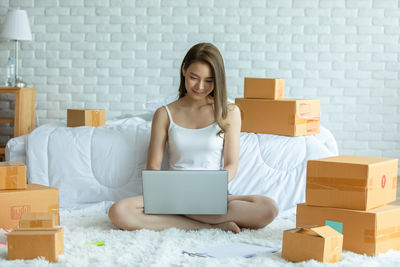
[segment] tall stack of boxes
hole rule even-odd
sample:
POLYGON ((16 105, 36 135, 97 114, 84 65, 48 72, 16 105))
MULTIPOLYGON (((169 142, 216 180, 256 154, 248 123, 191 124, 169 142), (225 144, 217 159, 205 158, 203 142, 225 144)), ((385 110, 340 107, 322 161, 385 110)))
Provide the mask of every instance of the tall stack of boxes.
POLYGON ((55 214, 57 218, 57 225, 59 222, 59 194, 58 189, 36 184, 27 184, 26 173, 26 165, 19 162, 0 162, 0 228, 5 229, 12 229, 18 226, 21 215, 26 212, 51 212, 55 214))
POLYGON ((235 104, 240 108, 242 119, 242 132, 249 132, 292 136, 301 136, 319 133, 320 129, 320 101, 317 99, 284 99, 285 79, 255 78, 246 78, 244 82, 244 98, 235 98, 235 104))
POLYGON ((23 163, 17 162, 0 162, 0 228, 5 229, 16 229, 8 235, 8 259, 29 259, 42 256, 51 261, 57 261, 57 255, 63 251, 62 229, 54 228, 54 226, 59 225, 59 194, 58 189, 46 186, 35 184, 27 184, 26 173, 26 167, 23 163))
POLYGON ((371 256, 379 254, 391 249, 400 249, 400 206, 386 205, 396 200, 398 159, 354 156, 337 156, 316 160, 308 161, 307 169, 306 202, 297 206, 297 216, 296 227, 302 227, 313 225, 328 225, 343 234, 343 249, 371 256))

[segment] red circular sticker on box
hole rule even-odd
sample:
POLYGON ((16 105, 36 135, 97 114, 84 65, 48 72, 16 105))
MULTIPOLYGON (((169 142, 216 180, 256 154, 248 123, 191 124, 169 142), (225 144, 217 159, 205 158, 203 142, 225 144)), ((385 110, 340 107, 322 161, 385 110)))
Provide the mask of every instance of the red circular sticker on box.
POLYGON ((381 181, 381 187, 384 188, 385 188, 386 182, 386 175, 383 175, 381 181))

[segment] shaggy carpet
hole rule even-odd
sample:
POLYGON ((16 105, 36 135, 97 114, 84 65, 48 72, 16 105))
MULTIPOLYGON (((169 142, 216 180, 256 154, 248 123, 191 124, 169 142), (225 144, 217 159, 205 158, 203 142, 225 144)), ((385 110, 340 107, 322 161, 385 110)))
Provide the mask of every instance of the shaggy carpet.
MULTIPOLYGON (((0 244, 0 266, 111 266, 295 266, 396 266, 400 266, 400 251, 392 251, 373 257, 364 256, 345 251, 342 255, 342 261, 335 264, 323 264, 312 260, 296 264, 283 260, 280 256, 280 251, 274 254, 262 252, 251 258, 236 258, 220 259, 197 257, 182 254, 182 250, 208 247, 225 244, 240 242, 263 246, 281 248, 282 236, 282 231, 295 226, 295 213, 287 213, 281 215, 271 224, 263 229, 257 230, 243 230, 240 234, 235 234, 213 229, 187 232, 175 229, 170 229, 159 232, 146 230, 134 231, 124 231, 116 229, 110 222, 106 215, 94 215, 85 217, 69 216, 61 216, 61 223, 64 229, 64 236, 65 250, 64 254, 60 255, 57 263, 51 264, 42 259, 7 261, 7 247, 0 244), (96 246, 87 242, 105 241, 103 246, 96 246)), ((1 235, 0 242, 6 242, 5 236, 1 235)))

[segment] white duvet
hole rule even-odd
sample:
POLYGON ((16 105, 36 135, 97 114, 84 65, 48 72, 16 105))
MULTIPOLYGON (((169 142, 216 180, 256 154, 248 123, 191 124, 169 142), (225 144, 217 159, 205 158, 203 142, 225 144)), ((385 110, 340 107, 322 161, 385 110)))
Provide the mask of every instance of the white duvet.
MULTIPOLYGON (((145 120, 143 116, 134 116, 129 118, 107 121, 107 125, 95 128, 87 127, 67 128, 64 121, 56 122, 40 126, 28 135, 22 138, 11 140, 7 146, 7 152, 9 160, 25 160, 28 167, 28 182, 46 185, 58 188, 60 192, 60 207, 69 210, 75 209, 105 211, 114 201, 124 198, 142 194, 141 171, 146 165, 147 151, 150 135, 151 121, 145 120), (26 150, 24 154, 21 149, 26 150)), ((336 142, 330 131, 321 126, 321 134, 299 137, 291 137, 263 134, 241 133, 240 140, 240 155, 237 175, 229 185, 229 192, 233 194, 260 194, 273 198, 278 204, 281 211, 289 209, 305 199, 306 164, 308 160, 337 155, 338 151, 336 142)), ((162 166, 166 167, 165 160, 162 166)))

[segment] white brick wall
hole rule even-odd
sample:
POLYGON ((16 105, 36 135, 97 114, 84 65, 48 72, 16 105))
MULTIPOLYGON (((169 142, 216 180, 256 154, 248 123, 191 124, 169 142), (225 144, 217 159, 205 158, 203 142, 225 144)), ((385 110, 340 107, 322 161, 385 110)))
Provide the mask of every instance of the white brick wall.
MULTIPOLYGON (((229 92, 231 98, 243 96, 243 78, 247 76, 270 77, 282 77, 286 79, 286 93, 287 97, 320 98, 322 102, 322 124, 333 132, 338 142, 341 154, 351 154, 395 157, 400 158, 400 47, 399 43, 400 25, 400 9, 398 0, 256 0, 250 1, 228 0, 135 0, 56 1, 50 0, 10 0, 0 2, 0 23, 4 20, 8 7, 19 7, 28 11, 34 38, 33 42, 23 42, 21 54, 23 60, 21 72, 25 80, 38 88, 38 99, 37 108, 41 124, 66 117, 66 107, 107 108, 107 119, 141 109, 144 101, 177 91, 179 81, 179 65, 188 48, 198 42, 211 42, 219 47, 225 59, 229 92)), ((0 43, 0 79, 4 81, 4 68, 9 52, 14 50, 12 45, 2 39, 0 43)))

